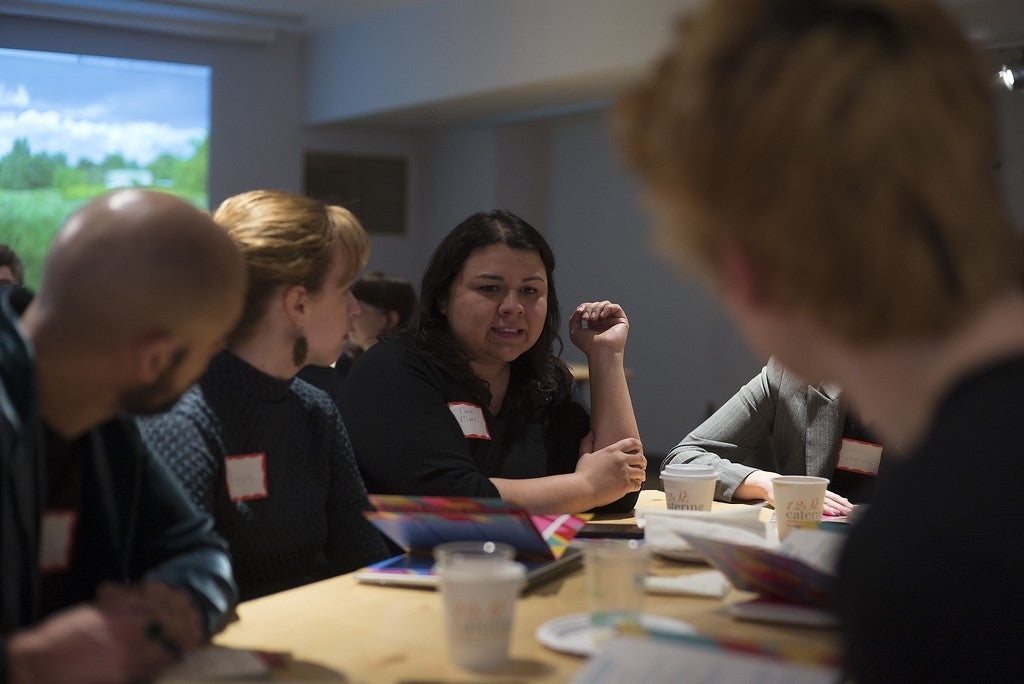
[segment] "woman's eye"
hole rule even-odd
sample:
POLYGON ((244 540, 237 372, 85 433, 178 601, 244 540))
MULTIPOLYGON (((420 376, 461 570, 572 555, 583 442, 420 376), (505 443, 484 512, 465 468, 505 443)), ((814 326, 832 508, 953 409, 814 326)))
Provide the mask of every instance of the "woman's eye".
POLYGON ((479 291, 487 293, 493 293, 498 291, 498 286, 494 285, 484 285, 479 287, 479 291))
POLYGON ((534 295, 538 294, 538 289, 534 287, 526 287, 521 289, 521 293, 528 295, 534 295))

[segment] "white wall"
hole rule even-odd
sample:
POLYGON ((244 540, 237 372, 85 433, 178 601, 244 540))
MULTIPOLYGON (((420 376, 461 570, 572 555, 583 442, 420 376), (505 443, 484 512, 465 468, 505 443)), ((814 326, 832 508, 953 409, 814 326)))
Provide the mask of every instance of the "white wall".
POLYGON ((1024 90, 1014 92, 1000 92, 998 96, 1002 134, 1003 157, 1000 172, 1006 199, 1015 218, 1018 233, 1024 234, 1024 90))
MULTIPOLYGON (((648 454, 664 454, 703 418, 708 402, 720 405, 761 367, 701 285, 681 275, 673 264, 661 257, 652 243, 649 217, 638 206, 635 182, 624 172, 613 150, 606 122, 601 114, 562 119, 550 126, 550 192, 549 233, 558 261, 559 293, 566 313, 579 301, 609 299, 622 303, 631 321, 626 363, 632 374, 630 383, 642 437, 648 454)), ((574 348, 567 358, 583 360, 574 348)))
POLYGON ((482 96, 493 101, 499 92, 505 105, 514 110, 517 100, 528 94, 536 107, 563 101, 568 87, 576 98, 607 97, 611 83, 621 83, 644 67, 671 35, 670 17, 697 3, 692 0, 644 0, 640 3, 623 0, 431 0, 318 33, 310 39, 309 82, 323 85, 307 92, 307 121, 322 123, 421 107, 431 109, 452 101, 463 110, 484 106, 482 96))
MULTIPOLYGON (((563 315, 564 358, 573 363, 585 360, 569 341, 564 321, 580 301, 610 299, 623 304, 632 323, 626 362, 632 374, 630 382, 642 437, 649 454, 664 454, 704 416, 708 402, 719 406, 761 367, 701 285, 680 278, 673 266, 658 256, 649 239, 648 218, 637 205, 635 183, 623 170, 614 153, 603 112, 525 124, 455 130, 427 135, 419 160, 422 181, 423 233, 420 269, 441 237, 470 213, 497 208, 508 209, 524 217, 547 237, 557 258, 555 277, 563 315)), ((383 250, 375 248, 376 260, 383 250)))

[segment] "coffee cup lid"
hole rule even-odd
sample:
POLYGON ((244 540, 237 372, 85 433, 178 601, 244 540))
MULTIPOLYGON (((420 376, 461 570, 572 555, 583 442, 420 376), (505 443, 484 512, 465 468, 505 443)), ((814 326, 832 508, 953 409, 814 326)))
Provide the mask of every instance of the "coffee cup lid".
POLYGON ((687 463, 683 464, 675 463, 670 463, 664 467, 661 473, 661 477, 695 479, 717 479, 717 473, 712 465, 687 463))

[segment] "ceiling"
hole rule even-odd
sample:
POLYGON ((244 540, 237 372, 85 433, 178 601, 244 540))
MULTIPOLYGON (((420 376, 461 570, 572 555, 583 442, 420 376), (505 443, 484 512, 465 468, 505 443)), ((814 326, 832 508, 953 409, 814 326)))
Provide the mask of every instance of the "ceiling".
POLYGON ((398 10, 426 0, 0 0, 0 14, 133 29, 184 35, 200 34, 204 37, 262 43, 273 42, 281 32, 306 33, 334 28, 345 23, 398 10))
MULTIPOLYGON (((270 45, 283 34, 308 34, 335 29, 345 24, 373 18, 387 21, 387 16, 401 17, 415 5, 433 4, 439 12, 458 13, 461 3, 477 3, 485 0, 0 0, 0 14, 155 32, 270 45)), ((527 117, 588 105, 609 97, 617 82, 603 74, 600 79, 588 81, 582 73, 570 81, 534 84, 517 90, 474 93, 472 97, 433 101, 418 106, 375 113, 359 123, 413 127, 464 121, 527 117)), ((1024 0, 940 0, 961 18, 972 40, 992 50, 995 64, 1024 47, 1024 0)), ((631 0, 640 8, 643 0, 631 0)), ((693 0, 679 0, 681 6, 693 0)))
MULTIPOLYGON (((403 10, 412 5, 438 0, 0 0, 0 14, 35 17, 166 32, 187 33, 189 27, 203 26, 214 34, 219 28, 226 34, 222 37, 259 42, 271 42, 278 32, 306 33, 334 28, 346 23, 403 10)), ((941 0, 961 17, 974 41, 989 47, 1019 47, 1024 45, 1024 0, 941 0)), ((447 0, 449 8, 458 4, 447 0)), ((461 0, 475 3, 481 0, 461 0)))

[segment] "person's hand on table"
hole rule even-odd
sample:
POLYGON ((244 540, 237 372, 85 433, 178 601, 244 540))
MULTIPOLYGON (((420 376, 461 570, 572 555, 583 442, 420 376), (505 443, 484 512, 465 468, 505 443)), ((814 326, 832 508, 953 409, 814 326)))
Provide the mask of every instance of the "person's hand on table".
MULTIPOLYGON (((746 499, 762 498, 771 505, 775 506, 773 479, 780 476, 780 474, 768 471, 756 470, 747 477, 736 491, 735 498, 746 499)), ((823 515, 829 517, 849 515, 853 509, 853 504, 847 499, 827 489, 823 505, 823 515)))
POLYGON ((64 682, 71 684, 94 682, 129 682, 146 681, 173 662, 180 653, 197 647, 203 638, 198 615, 185 593, 160 584, 146 584, 136 587, 125 587, 109 583, 99 586, 95 603, 77 605, 54 614, 37 626, 17 632, 7 642, 10 684, 31 684, 46 682, 64 682))
POLYGON ((206 640, 199 612, 194 605, 190 594, 184 590, 176 588, 162 582, 142 582, 136 586, 149 610, 151 620, 158 625, 162 635, 168 640, 168 646, 177 648, 184 652, 190 652, 200 647, 206 640))
POLYGON ((847 499, 827 489, 823 507, 823 515, 831 517, 849 515, 853 509, 853 504, 847 499))
POLYGON ((602 501, 601 505, 615 501, 629 493, 640 490, 646 478, 646 461, 640 440, 632 437, 623 439, 599 450, 593 450, 593 436, 589 434, 581 441, 580 448, 581 454, 576 467, 576 473, 584 477, 591 487, 595 498, 602 501))

